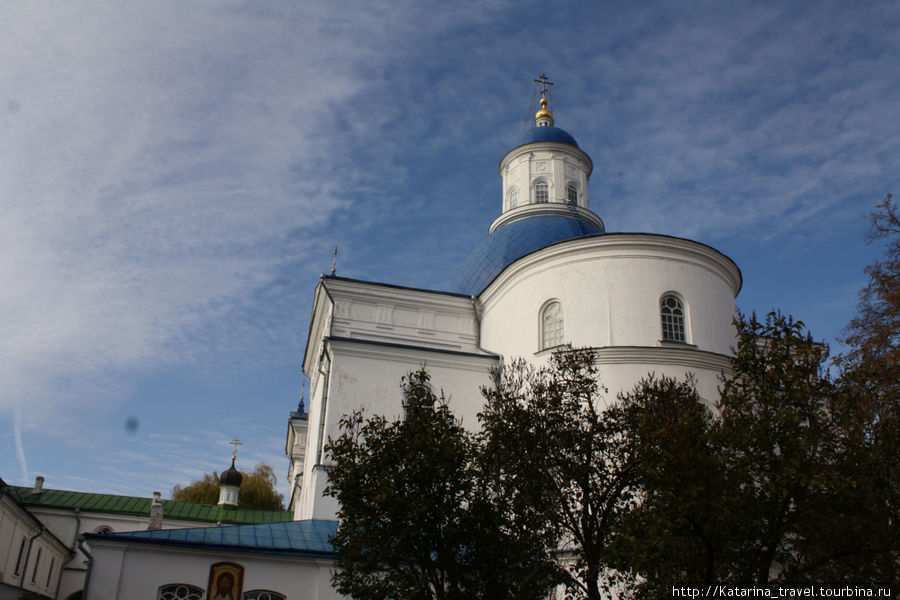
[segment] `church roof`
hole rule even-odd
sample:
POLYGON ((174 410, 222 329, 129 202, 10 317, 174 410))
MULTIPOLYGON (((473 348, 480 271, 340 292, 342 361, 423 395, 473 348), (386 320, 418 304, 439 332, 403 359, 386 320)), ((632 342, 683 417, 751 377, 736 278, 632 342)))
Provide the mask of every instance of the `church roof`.
MULTIPOLYGON (((32 487, 10 486, 6 489, 20 504, 28 508, 49 508, 67 510, 78 509, 83 512, 118 514, 149 517, 152 499, 148 498, 50 489, 44 488, 40 494, 32 494, 32 487)), ((162 500, 164 520, 185 520, 242 524, 275 522, 292 520, 294 513, 286 511, 248 509, 170 500, 162 500)))
POLYGON ((480 293, 509 265, 520 258, 540 249, 563 241, 605 233, 602 228, 584 220, 573 214, 551 214, 530 216, 507 224, 490 233, 477 244, 459 267, 451 283, 452 291, 474 296, 480 293))
POLYGON ((562 143, 578 147, 578 145, 573 136, 564 130, 553 126, 535 126, 525 132, 515 147, 518 147, 526 144, 538 142, 555 142, 562 143))
POLYGON ((137 542, 223 550, 310 555, 330 555, 334 553, 334 549, 330 541, 337 532, 337 521, 323 520, 304 520, 298 521, 225 526, 176 529, 148 530, 107 534, 85 534, 86 539, 98 539, 129 542, 137 542))

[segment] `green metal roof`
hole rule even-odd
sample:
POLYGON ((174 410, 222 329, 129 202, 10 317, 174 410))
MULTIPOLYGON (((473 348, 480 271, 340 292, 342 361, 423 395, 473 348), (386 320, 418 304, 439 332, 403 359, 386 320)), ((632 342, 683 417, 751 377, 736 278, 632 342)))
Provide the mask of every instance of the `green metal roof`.
MULTIPOLYGON (((70 510, 77 508, 82 512, 95 512, 149 517, 152 499, 137 497, 50 489, 44 488, 40 494, 32 494, 32 487, 8 486, 8 491, 20 504, 29 508, 48 508, 70 510)), ((172 500, 163 500, 163 518, 234 524, 252 524, 293 521, 293 513, 286 511, 247 509, 215 505, 201 504, 172 500)))

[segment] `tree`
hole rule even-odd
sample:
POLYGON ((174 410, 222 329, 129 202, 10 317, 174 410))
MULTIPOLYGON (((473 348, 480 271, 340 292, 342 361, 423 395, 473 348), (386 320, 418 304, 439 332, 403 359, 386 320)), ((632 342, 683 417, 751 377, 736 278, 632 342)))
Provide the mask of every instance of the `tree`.
POLYGON ((516 521, 499 496, 500 486, 493 479, 478 438, 461 427, 449 409, 442 394, 439 398, 431 389, 428 372, 419 370, 402 379, 404 415, 393 422, 382 416, 365 417, 359 410, 341 419, 341 436, 328 442, 325 450, 333 463, 326 492, 339 500, 339 526, 333 542, 337 553, 332 581, 338 591, 355 599, 382 600, 401 598, 425 600, 544 598, 554 581, 555 564, 533 533, 516 521))
POLYGON ((887 245, 884 259, 873 263, 864 269, 868 279, 866 286, 861 290, 858 305, 858 313, 847 326, 843 340, 851 348, 837 360, 846 377, 852 375, 860 385, 872 384, 876 387, 867 391, 886 397, 882 399, 888 404, 883 408, 897 415, 898 390, 900 386, 900 211, 890 194, 870 215, 871 227, 866 241, 886 240, 887 245), (879 391, 882 386, 887 389, 879 391))
MULTIPOLYGON (((263 463, 258 463, 251 473, 242 473, 243 478, 241 484, 239 499, 239 508, 266 510, 284 510, 283 501, 283 495, 276 491, 277 479, 272 467, 263 463)), ((217 504, 219 496, 219 473, 203 473, 201 478, 184 487, 176 485, 172 493, 172 499, 182 501, 204 504, 217 504)))
POLYGON ((560 551, 558 555, 565 568, 566 597, 597 600, 629 582, 627 575, 610 569, 609 546, 621 528, 623 515, 637 504, 635 448, 630 438, 626 436, 628 415, 617 402, 608 403, 603 395, 605 391, 599 383, 594 351, 589 348, 553 353, 548 367, 537 370, 520 360, 494 374, 494 386, 483 391, 487 401, 485 409, 479 416, 483 424, 487 452, 503 474, 502 478, 513 507, 527 515, 527 520, 544 530, 560 551))
POLYGON ((634 589, 638 597, 671 597, 671 587, 688 585, 703 588, 715 583, 721 572, 720 564, 728 553, 721 505, 726 479, 711 433, 713 415, 699 396, 693 379, 678 380, 674 378, 651 376, 641 382, 629 393, 619 396, 623 409, 630 417, 627 435, 633 439, 637 466, 637 484, 642 501, 624 515, 621 533, 611 543, 612 564, 620 570, 640 574, 634 589))
POLYGON ((691 383, 651 377, 622 399, 631 416, 629 435, 635 443, 642 502, 624 517, 623 533, 613 541, 614 565, 640 575, 639 594, 648 597, 669 597, 670 586, 680 582, 705 586, 717 582, 761 586, 828 581, 832 582, 891 581, 897 574, 897 506, 884 498, 884 473, 872 468, 889 467, 880 453, 872 454, 871 439, 844 422, 850 407, 846 390, 832 380, 824 366, 827 348, 814 342, 801 322, 773 312, 761 322, 754 317, 737 316, 737 345, 730 375, 723 379, 715 417, 706 414, 691 383))
POLYGON ((200 504, 216 504, 219 496, 219 475, 214 472, 212 473, 204 473, 201 478, 184 487, 177 485, 173 488, 172 499, 175 500, 200 504))
POLYGON ((857 553, 844 561, 855 559, 854 568, 864 571, 868 577, 895 581, 900 575, 900 465, 896 459, 900 454, 900 212, 890 193, 870 216, 871 227, 866 241, 885 240, 885 257, 864 268, 868 282, 860 293, 857 316, 845 328, 843 341, 850 347, 834 361, 840 369, 841 397, 833 406, 848 458, 848 480, 853 482, 856 503, 869 509, 865 519, 868 554, 857 553))
POLYGON ((731 554, 722 564, 720 579, 758 585, 806 580, 816 576, 820 558, 834 550, 817 535, 837 513, 837 499, 847 488, 839 475, 840 450, 829 407, 836 391, 824 368, 827 348, 814 342, 803 323, 773 311, 763 321, 738 315, 736 322, 738 337, 731 375, 723 381, 718 404, 719 418, 712 424, 711 439, 718 451, 726 491, 721 503, 731 554))

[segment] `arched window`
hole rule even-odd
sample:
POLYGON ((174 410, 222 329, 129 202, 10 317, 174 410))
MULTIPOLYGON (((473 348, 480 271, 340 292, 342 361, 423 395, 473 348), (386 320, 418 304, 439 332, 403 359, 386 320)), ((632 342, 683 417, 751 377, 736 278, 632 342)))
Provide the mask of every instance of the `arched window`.
POLYGON ((685 314, 683 305, 680 299, 673 295, 666 295, 661 300, 661 308, 660 306, 662 329, 662 337, 663 341, 686 342, 685 327, 685 314))
POLYGON ((97 527, 93 531, 93 533, 98 534, 106 534, 115 533, 112 527, 108 525, 102 525, 97 527))
POLYGON ((574 184, 569 184, 567 187, 567 202, 570 204, 577 204, 578 195, 577 188, 574 184))
POLYGON ((508 209, 514 209, 517 205, 517 201, 518 191, 516 187, 513 187, 508 190, 507 194, 508 204, 508 209))
POLYGON ((203 594, 203 589, 189 584, 169 584, 160 587, 158 591, 158 600, 202 600, 203 594))
POLYGON ((548 185, 546 181, 539 180, 535 184, 534 188, 535 192, 535 203, 547 203, 549 200, 549 190, 548 185))
POLYGON ((244 593, 242 596, 242 600, 286 600, 286 596, 277 592, 269 590, 252 590, 244 593))
POLYGON ((559 302, 552 302, 544 307, 541 313, 541 329, 542 333, 541 342, 541 348, 542 350, 563 344, 564 332, 564 325, 562 308, 559 302))

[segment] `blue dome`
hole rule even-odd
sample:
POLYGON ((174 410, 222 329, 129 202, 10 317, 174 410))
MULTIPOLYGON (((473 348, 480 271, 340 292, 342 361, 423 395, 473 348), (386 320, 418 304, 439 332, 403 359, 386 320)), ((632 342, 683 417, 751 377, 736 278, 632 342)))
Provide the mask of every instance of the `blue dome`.
POLYGON ((562 143, 578 147, 578 145, 574 138, 565 130, 552 126, 536 126, 525 132, 516 147, 527 144, 537 142, 555 142, 562 143))
POLYGON ((471 295, 477 295, 488 285, 508 266, 520 258, 537 250, 562 241, 605 233, 602 228, 571 215, 536 215, 515 221, 501 227, 485 237, 478 243, 459 267, 451 283, 451 291, 471 295))

